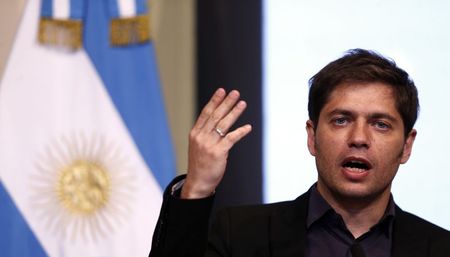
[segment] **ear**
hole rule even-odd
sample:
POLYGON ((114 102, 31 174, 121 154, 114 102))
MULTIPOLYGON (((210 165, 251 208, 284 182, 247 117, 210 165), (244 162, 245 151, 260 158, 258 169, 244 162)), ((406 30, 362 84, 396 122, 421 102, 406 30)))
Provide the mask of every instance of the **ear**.
POLYGON ((410 133, 408 135, 405 141, 403 148, 403 150, 400 163, 402 164, 406 163, 409 159, 412 151, 413 144, 415 140, 417 133, 418 132, 414 129, 412 129, 410 133))
POLYGON ((311 155, 316 156, 315 136, 315 130, 314 123, 310 120, 309 119, 306 123, 307 139, 307 144, 309 151, 311 155))

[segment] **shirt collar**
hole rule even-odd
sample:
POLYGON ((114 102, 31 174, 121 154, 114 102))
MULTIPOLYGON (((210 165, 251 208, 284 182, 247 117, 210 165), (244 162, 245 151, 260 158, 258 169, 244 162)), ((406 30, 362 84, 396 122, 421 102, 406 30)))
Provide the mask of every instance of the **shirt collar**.
POLYGON ((321 218, 329 211, 333 211, 332 207, 326 201, 320 194, 317 189, 317 187, 315 183, 310 189, 309 204, 308 209, 307 222, 306 220, 307 229, 315 222, 319 220, 321 218))
MULTIPOLYGON (((337 214, 334 210, 324 198, 320 194, 317 189, 317 185, 315 183, 310 189, 308 212, 306 224, 308 230, 312 224, 319 220, 329 212, 332 212, 337 214)), ((373 226, 372 229, 378 226, 382 226, 383 230, 385 231, 387 236, 391 235, 393 226, 392 225, 393 220, 395 217, 395 202, 391 193, 387 207, 383 216, 378 223, 373 226)))

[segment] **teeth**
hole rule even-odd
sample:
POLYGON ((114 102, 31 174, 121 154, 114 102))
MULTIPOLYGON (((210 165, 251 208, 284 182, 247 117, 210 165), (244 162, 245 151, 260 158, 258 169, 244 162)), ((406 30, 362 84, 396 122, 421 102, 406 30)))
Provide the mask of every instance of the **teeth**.
POLYGON ((353 172, 361 173, 367 171, 364 169, 350 167, 347 168, 349 169, 353 172))
POLYGON ((368 170, 369 168, 367 164, 365 162, 354 160, 355 161, 350 161, 344 164, 343 166, 350 169, 354 170, 358 172, 362 172, 368 170))

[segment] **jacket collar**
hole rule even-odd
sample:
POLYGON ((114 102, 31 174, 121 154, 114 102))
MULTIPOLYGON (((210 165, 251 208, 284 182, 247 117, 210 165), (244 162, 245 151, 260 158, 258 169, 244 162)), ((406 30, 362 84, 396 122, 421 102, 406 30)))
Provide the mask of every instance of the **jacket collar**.
MULTIPOLYGON (((270 218, 269 232, 270 240, 271 257, 290 257, 294 256, 303 257, 305 253, 306 231, 307 227, 306 222, 307 217, 310 192, 309 191, 289 203, 292 205, 287 208, 279 208, 274 211, 270 218)), ((415 231, 416 227, 412 225, 407 214, 396 205, 395 208, 395 214, 392 243, 392 253, 391 257, 419 257, 428 256, 427 251, 429 243, 425 238, 415 231)))
POLYGON ((293 206, 288 206, 288 208, 280 208, 276 209, 270 219, 270 244, 271 256, 276 257, 290 257, 294 256, 303 257, 305 252, 306 230, 306 226, 307 210, 309 198, 309 191, 289 203, 293 206))
POLYGON ((396 207, 395 211, 396 213, 396 217, 394 221, 394 225, 392 247, 392 257, 419 257, 428 256, 427 250, 429 244, 428 240, 424 236, 417 232, 417 227, 413 225, 413 224, 408 217, 408 214, 406 213, 397 206, 396 207))

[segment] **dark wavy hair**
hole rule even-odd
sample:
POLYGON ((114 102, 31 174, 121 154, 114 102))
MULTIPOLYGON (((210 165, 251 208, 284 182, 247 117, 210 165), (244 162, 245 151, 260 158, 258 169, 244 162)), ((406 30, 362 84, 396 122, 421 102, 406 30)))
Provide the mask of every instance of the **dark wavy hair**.
POLYGON ((407 72, 397 66, 395 62, 373 51, 361 49, 351 49, 342 57, 330 63, 323 68, 309 80, 309 86, 308 111, 310 120, 317 126, 321 110, 327 102, 330 95, 335 89, 339 85, 343 83, 369 83, 378 82, 383 83, 391 87, 396 101, 396 107, 401 116, 404 126, 405 137, 411 131, 417 119, 419 111, 419 104, 417 88, 407 72))

